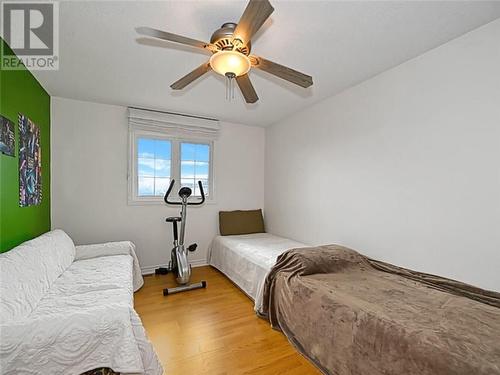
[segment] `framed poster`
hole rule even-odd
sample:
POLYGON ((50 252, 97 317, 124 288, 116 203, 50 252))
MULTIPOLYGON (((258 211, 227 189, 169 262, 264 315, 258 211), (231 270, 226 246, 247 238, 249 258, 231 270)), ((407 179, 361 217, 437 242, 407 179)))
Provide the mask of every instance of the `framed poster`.
POLYGON ((14 123, 5 117, 0 114, 0 152, 6 155, 14 157, 15 155, 15 142, 14 123))
POLYGON ((41 163, 41 151, 39 127, 24 115, 19 114, 18 122, 19 130, 19 203, 21 207, 36 205, 41 204, 42 194, 41 163))

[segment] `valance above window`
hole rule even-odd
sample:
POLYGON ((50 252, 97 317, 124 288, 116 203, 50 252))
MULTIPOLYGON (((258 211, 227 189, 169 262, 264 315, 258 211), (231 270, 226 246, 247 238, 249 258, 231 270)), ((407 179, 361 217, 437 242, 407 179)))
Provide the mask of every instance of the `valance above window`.
POLYGON ((153 131, 159 131, 171 137, 187 139, 200 139, 213 140, 217 139, 220 129, 220 125, 218 120, 208 119, 199 117, 169 113, 157 111, 134 108, 128 108, 129 114, 129 128, 153 131))

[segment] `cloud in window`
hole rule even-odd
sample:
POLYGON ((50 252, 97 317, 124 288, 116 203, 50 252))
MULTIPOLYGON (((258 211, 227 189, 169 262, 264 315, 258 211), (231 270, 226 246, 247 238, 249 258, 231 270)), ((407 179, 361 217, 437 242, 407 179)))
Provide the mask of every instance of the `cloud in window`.
POLYGON ((142 166, 149 168, 154 169, 156 164, 156 169, 162 169, 169 168, 170 166, 170 160, 156 159, 144 159, 140 158, 139 160, 138 158, 138 163, 139 167, 142 166))
POLYGON ((180 163, 184 166, 192 166, 196 165, 197 166, 208 166, 208 162, 202 161, 184 160, 180 163))
POLYGON ((143 177, 139 177, 138 182, 138 195, 141 196, 152 196, 154 193, 154 178, 143 177))
POLYGON ((170 182, 170 178, 138 177, 138 196, 163 196, 167 189, 170 182))
POLYGON ((146 152, 139 152, 138 155, 139 158, 149 158, 153 159, 155 157, 154 153, 146 152))

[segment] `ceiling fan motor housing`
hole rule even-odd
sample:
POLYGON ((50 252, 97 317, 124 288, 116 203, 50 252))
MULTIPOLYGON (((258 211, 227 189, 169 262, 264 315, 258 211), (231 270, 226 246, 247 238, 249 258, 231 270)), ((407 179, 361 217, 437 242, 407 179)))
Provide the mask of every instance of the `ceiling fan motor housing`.
MULTIPOLYGON (((233 50, 233 34, 237 24, 232 22, 227 22, 229 23, 224 23, 221 27, 214 32, 211 37, 210 42, 215 45, 221 50, 233 50)), ((235 49, 242 54, 249 56, 251 48, 251 44, 249 41, 246 45, 242 44, 235 49)))

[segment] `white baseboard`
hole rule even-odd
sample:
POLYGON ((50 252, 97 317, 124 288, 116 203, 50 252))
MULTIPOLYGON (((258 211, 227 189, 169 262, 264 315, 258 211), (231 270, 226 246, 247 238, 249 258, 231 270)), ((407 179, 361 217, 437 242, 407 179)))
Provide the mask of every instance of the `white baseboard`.
MULTIPOLYGON (((156 269, 160 267, 166 267, 169 265, 167 264, 160 264, 156 265, 141 267, 141 271, 142 275, 147 275, 154 274, 156 269)), ((199 267, 208 265, 207 261, 205 260, 190 260, 189 262, 193 268, 195 267, 199 267)))
POLYGON ((207 260, 191 260, 190 263, 192 267, 198 267, 207 266, 208 264, 207 260))

